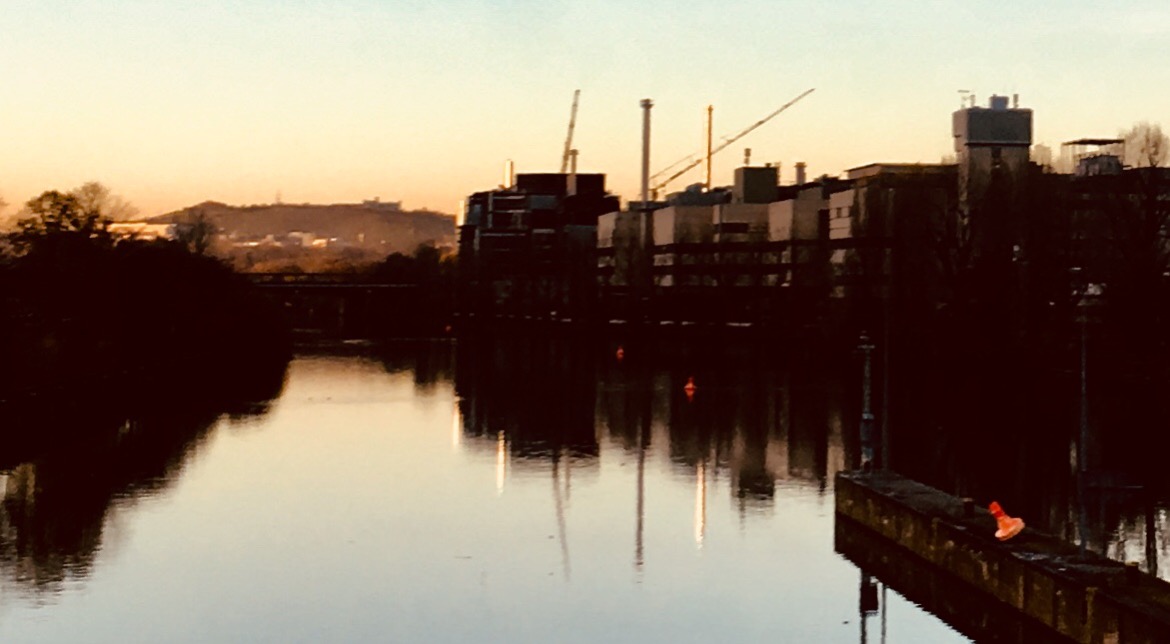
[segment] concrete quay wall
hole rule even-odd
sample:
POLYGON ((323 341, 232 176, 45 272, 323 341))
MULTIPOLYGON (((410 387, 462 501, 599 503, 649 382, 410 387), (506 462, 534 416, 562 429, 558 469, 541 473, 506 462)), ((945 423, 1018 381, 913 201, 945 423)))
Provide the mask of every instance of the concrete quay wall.
POLYGON ((851 528, 869 530, 912 556, 921 559, 984 594, 1007 605, 1071 641, 1090 643, 1170 642, 1170 584, 1093 553, 1082 558, 1076 546, 1030 528, 1005 543, 994 538, 996 523, 985 508, 975 507, 968 514, 961 499, 889 472, 849 472, 837 475, 835 496, 836 514, 858 525, 851 528))

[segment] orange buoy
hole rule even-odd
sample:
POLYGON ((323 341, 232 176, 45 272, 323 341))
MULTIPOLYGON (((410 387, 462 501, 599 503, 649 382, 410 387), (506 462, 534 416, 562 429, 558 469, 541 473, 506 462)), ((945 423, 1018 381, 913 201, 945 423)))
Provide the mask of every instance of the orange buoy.
POLYGON ((997 502, 993 501, 988 507, 993 517, 996 518, 998 528, 995 534, 996 538, 1002 541, 1005 541, 1017 535, 1024 529, 1025 525, 1022 519, 1008 516, 997 502))

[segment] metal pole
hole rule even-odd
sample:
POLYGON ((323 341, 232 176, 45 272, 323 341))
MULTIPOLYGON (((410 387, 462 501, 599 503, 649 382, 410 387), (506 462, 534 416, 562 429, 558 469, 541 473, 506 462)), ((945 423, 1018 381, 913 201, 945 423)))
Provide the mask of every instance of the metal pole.
POLYGON ((705 189, 710 192, 712 185, 712 141, 713 133, 712 129, 713 123, 713 105, 707 105, 706 136, 705 177, 705 189))
POLYGON ((858 348, 863 354, 863 404, 860 428, 861 454, 861 469, 866 470, 872 469, 874 458, 874 417, 871 407, 872 392, 871 387, 871 357, 874 346, 871 342, 867 332, 863 331, 860 337, 858 348))
POLYGON ((893 294, 892 285, 894 281, 894 263, 890 257, 891 251, 888 247, 884 252, 887 259, 890 272, 886 279, 885 290, 883 301, 883 353, 881 366, 883 371, 882 406, 882 421, 878 427, 880 434, 879 444, 880 456, 880 468, 886 470, 891 469, 892 460, 891 449, 891 433, 889 417, 890 401, 890 366, 892 350, 890 325, 891 311, 891 301, 893 294))
POLYGON ((1087 311, 1085 302, 1082 298, 1079 306, 1081 315, 1080 342, 1080 448, 1078 452, 1079 471, 1083 474, 1087 471, 1087 465, 1085 452, 1087 447, 1088 435, 1087 390, 1087 311))
POLYGON ((653 104, 652 99, 642 99, 641 104, 643 111, 643 131, 641 204, 639 210, 641 215, 644 240, 644 275, 641 280, 640 309, 640 318, 647 321, 650 317, 651 299, 654 288, 655 242, 653 213, 649 204, 650 196, 650 115, 653 104))
POLYGON ((1078 469, 1078 495, 1080 499, 1078 518, 1078 529, 1080 533, 1080 556, 1085 557, 1088 537, 1087 532, 1087 501, 1086 497, 1087 489, 1085 480, 1087 471, 1087 460, 1086 456, 1088 437, 1087 391, 1087 311, 1085 298, 1083 293, 1078 304, 1081 319, 1080 332, 1080 423, 1079 442, 1077 451, 1078 469))
POLYGON ((641 192, 642 208, 647 209, 649 200, 650 152, 650 114, 653 103, 651 99, 642 99, 640 103, 643 110, 643 134, 641 180, 641 192))

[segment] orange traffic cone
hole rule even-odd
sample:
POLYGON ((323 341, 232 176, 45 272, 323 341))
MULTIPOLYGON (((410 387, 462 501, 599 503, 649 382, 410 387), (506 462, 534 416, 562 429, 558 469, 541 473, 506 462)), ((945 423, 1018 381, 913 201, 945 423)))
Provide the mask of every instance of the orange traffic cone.
POLYGON ((623 360, 624 356, 624 351, 623 347, 619 345, 616 352, 616 358, 619 362, 623 360))
POLYGON ((1002 541, 1005 541, 1017 535, 1024 529, 1025 525, 1023 520, 1019 518, 1014 518, 1007 515, 998 503, 993 501, 988 507, 993 517, 996 518, 998 528, 995 534, 996 538, 1002 541))

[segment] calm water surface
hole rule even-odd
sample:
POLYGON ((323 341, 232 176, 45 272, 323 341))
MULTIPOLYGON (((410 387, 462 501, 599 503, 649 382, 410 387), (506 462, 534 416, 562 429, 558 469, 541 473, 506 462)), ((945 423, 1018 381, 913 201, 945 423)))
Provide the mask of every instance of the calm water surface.
POLYGON ((813 406, 796 402, 799 387, 705 375, 693 402, 682 393, 683 375, 649 367, 608 365, 578 372, 518 359, 507 366, 491 350, 474 354, 431 345, 408 347, 389 356, 305 355, 292 361, 283 392, 263 415, 217 419, 133 480, 107 486, 109 468, 125 465, 117 454, 19 467, 5 474, 0 642, 648 642, 652 641, 951 642, 968 640, 891 590, 882 613, 859 618, 859 570, 833 551, 832 475, 846 465, 848 445, 831 391, 813 406))

